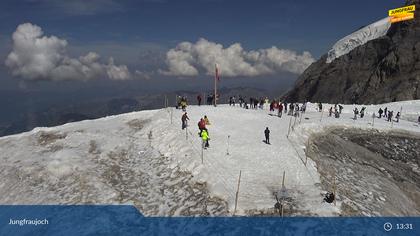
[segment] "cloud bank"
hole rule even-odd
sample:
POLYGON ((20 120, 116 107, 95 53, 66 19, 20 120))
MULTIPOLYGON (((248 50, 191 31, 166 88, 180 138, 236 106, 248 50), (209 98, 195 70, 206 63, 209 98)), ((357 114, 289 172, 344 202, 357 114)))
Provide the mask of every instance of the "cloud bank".
POLYGON ((125 80, 131 77, 129 70, 126 65, 115 65, 113 58, 110 58, 108 64, 104 64, 100 62, 100 56, 94 52, 90 52, 86 55, 75 58, 70 58, 66 53, 67 41, 54 36, 44 36, 42 29, 38 26, 30 23, 26 23, 18 26, 16 30, 12 35, 13 47, 5 62, 6 66, 11 70, 14 76, 19 76, 25 79, 34 80, 88 80, 98 78, 104 76, 114 80, 125 80))
POLYGON ((314 59, 310 53, 305 51, 300 55, 293 51, 285 49, 281 49, 274 47, 263 49, 247 51, 242 48, 241 44, 235 43, 226 48, 219 44, 201 38, 196 43, 186 42, 179 43, 175 48, 169 50, 166 55, 166 63, 169 69, 160 71, 162 74, 170 76, 195 76, 199 75, 201 71, 210 75, 214 73, 214 64, 218 63, 221 75, 229 77, 242 76, 257 76, 277 73, 283 71, 299 74, 303 72, 310 64, 314 62, 314 59))

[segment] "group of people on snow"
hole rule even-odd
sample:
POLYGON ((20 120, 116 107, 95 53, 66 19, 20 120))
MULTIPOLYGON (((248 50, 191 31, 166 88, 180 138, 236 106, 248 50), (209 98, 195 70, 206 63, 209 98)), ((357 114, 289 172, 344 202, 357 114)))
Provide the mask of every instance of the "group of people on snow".
POLYGON ((329 117, 332 117, 333 113, 335 118, 340 118, 341 112, 342 114, 343 106, 339 104, 335 104, 333 108, 332 105, 329 109, 329 117))
POLYGON ((354 118, 352 119, 357 120, 358 115, 360 115, 360 118, 363 118, 365 114, 366 107, 362 107, 360 110, 360 112, 356 106, 353 111, 354 117, 354 118))
MULTIPOLYGON (((238 98, 238 102, 240 107, 242 107, 246 109, 264 109, 264 105, 269 103, 269 102, 268 98, 266 98, 260 97, 259 99, 252 97, 249 98, 249 104, 246 98, 239 95, 238 98)), ((236 96, 234 96, 229 98, 229 104, 235 106, 236 96)))
MULTIPOLYGON (((200 120, 198 123, 199 132, 198 135, 202 138, 203 148, 205 149, 209 147, 209 135, 207 127, 211 123, 206 115, 202 118, 200 118, 200 120)), ((186 129, 188 125, 188 121, 191 119, 188 116, 187 112, 184 112, 181 118, 182 126, 182 130, 186 129)))
MULTIPOLYGON (((380 118, 384 117, 388 122, 392 122, 393 121, 392 119, 394 115, 394 111, 389 110, 386 106, 385 109, 379 108, 378 113, 378 118, 380 118)), ((395 122, 399 122, 399 120, 401 116, 401 112, 397 112, 397 114, 395 116, 395 122)))
POLYGON ((198 133, 199 135, 202 139, 203 148, 206 149, 209 147, 209 139, 210 141, 208 130, 206 126, 210 125, 210 122, 207 116, 205 114, 204 118, 200 118, 200 120, 198 123, 199 133, 198 133))

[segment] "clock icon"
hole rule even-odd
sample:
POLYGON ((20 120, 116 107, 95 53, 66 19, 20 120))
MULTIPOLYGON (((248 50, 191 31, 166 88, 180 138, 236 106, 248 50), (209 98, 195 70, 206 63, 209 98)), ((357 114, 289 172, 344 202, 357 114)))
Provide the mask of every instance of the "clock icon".
POLYGON ((388 232, 388 231, 392 230, 392 224, 388 222, 386 223, 385 223, 383 227, 384 227, 384 230, 388 232))

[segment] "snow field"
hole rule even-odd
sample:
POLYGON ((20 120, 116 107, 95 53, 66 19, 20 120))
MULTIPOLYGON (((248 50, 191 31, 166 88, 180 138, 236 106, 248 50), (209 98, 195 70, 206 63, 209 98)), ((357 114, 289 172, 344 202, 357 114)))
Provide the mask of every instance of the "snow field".
POLYGON ((336 206, 322 202, 322 194, 328 191, 320 186, 320 178, 314 162, 305 156, 305 147, 311 135, 333 126, 367 129, 373 128, 382 131, 397 129, 420 132, 419 126, 414 122, 408 122, 420 112, 420 100, 367 106, 365 118, 353 120, 352 110, 356 106, 360 109, 362 105, 345 105, 341 118, 328 117, 329 104, 323 104, 323 112, 318 112, 315 104, 308 103, 306 112, 301 119, 283 114, 282 118, 270 115, 269 110, 255 110, 225 105, 214 106, 188 106, 187 111, 190 119, 187 131, 181 129, 181 120, 182 111, 173 109, 171 125, 170 108, 157 110, 136 112, 94 120, 78 122, 50 128, 37 128, 29 132, 0 138, 1 179, 5 180, 0 183, 0 202, 4 204, 79 204, 87 203, 106 204, 136 204, 146 215, 170 215, 233 214, 239 174, 242 171, 236 215, 246 215, 272 208, 276 202, 274 194, 280 191, 284 171, 287 194, 291 199, 296 214, 328 216, 340 213, 340 200, 336 206), (209 126, 210 148, 203 151, 203 164, 201 157, 201 140, 198 134, 197 123, 206 114, 211 122, 209 126), (398 123, 376 118, 372 127, 372 112, 377 113, 379 107, 394 110, 394 114, 402 109, 402 120, 398 123), (270 145, 263 143, 265 127, 270 129, 270 145), (222 201, 227 201, 228 209, 224 210, 222 201), (207 187, 212 198, 206 197, 207 187), (287 138, 290 121, 291 131, 287 138), (229 156, 227 151, 229 135, 229 156), (206 209, 201 209, 204 201, 206 209))

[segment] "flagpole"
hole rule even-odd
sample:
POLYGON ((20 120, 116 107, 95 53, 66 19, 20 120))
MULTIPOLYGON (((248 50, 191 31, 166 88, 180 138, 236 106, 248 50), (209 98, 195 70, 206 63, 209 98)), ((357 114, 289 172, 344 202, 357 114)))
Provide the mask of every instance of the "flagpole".
POLYGON ((215 69, 214 84, 214 105, 216 108, 217 104, 217 73, 218 67, 217 69, 217 64, 215 64, 215 69))

